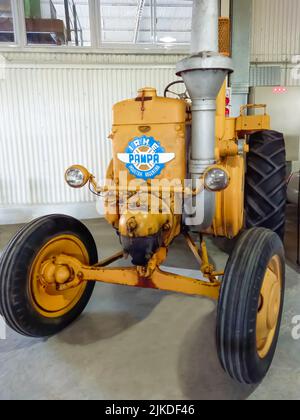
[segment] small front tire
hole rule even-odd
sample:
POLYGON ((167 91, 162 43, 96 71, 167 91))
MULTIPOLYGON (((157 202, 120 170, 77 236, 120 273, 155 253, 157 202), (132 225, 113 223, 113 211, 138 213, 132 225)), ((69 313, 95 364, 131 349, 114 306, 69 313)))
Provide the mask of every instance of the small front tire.
POLYGON ((1 258, 0 267, 0 305, 2 314, 9 327, 21 334, 30 337, 48 337, 56 334, 65 328, 79 316, 88 304, 94 288, 95 282, 86 282, 75 288, 63 292, 49 291, 47 287, 40 283, 38 273, 44 261, 63 253, 78 258, 83 264, 92 265, 97 263, 98 259, 96 244, 89 230, 80 222, 72 217, 60 215, 51 215, 36 220, 24 226, 9 243, 1 258))
POLYGON ((256 384, 262 381, 269 369, 275 353, 278 339, 283 308, 285 281, 285 272, 284 251, 282 243, 277 234, 264 228, 253 228, 243 233, 239 239, 230 257, 226 267, 220 294, 217 317, 217 344, 219 359, 224 369, 232 378, 241 383, 248 384, 256 384))

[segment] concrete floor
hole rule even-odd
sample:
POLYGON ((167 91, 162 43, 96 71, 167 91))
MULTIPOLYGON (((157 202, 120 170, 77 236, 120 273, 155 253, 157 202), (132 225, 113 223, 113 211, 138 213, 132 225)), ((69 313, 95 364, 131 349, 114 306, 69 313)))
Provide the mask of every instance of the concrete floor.
MULTIPOLYGON (((262 384, 256 388, 238 385, 223 373, 218 362, 214 340, 216 309, 215 303, 205 299, 164 292, 98 284, 88 308, 79 320, 59 335, 47 340, 27 339, 8 330, 7 341, 0 341, 0 399, 194 399, 198 400, 213 399, 238 400, 251 399, 300 399, 300 342, 292 339, 292 318, 300 313, 300 276, 292 262, 288 260, 287 269, 287 287, 284 316, 278 350, 270 372, 262 384)), ((102 220, 86 222, 95 237, 102 257, 107 256, 119 249, 118 241, 110 227, 102 220)), ((172 248, 166 265, 170 266, 197 269, 197 265, 180 238, 172 248)), ((287 250, 293 249, 296 242, 295 208, 289 208, 287 250)), ((19 227, 17 226, 0 227, 0 250, 19 227)), ((228 257, 210 243, 209 247, 213 258, 220 267, 228 257)), ((293 259, 293 254, 287 257, 293 259)))

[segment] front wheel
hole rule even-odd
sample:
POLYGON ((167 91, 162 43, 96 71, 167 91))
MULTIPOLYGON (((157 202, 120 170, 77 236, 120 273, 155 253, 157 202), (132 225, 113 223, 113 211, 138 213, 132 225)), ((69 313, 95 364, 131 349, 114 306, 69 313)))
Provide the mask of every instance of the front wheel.
POLYGON ((217 345, 219 358, 224 369, 231 377, 239 382, 247 384, 256 384, 262 381, 269 369, 275 353, 279 334, 284 301, 285 273, 284 251, 282 243, 277 234, 264 228, 253 228, 243 233, 239 239, 230 257, 225 270, 218 307, 217 322, 217 345))
POLYGON ((94 282, 85 282, 74 288, 59 292, 54 284, 49 284, 43 280, 43 272, 46 262, 62 253, 76 258, 84 264, 93 265, 98 261, 97 250, 95 243, 91 234, 85 226, 77 220, 67 216, 57 215, 51 215, 36 220, 24 226, 11 241, 8 245, 2 256, 0 264, 0 305, 2 314, 8 325, 17 332, 23 335, 31 337, 45 337, 54 335, 64 329, 80 315, 88 303, 94 288, 94 282))

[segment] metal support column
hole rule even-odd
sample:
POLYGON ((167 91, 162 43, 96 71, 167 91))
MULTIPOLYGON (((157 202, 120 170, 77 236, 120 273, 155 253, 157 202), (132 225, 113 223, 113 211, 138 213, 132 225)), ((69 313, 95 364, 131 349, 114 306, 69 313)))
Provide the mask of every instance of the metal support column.
POLYGON ((102 32, 101 9, 101 0, 89 0, 89 13, 91 32, 91 44, 92 48, 100 48, 101 46, 102 32))
POLYGON ((77 10, 75 4, 73 4, 73 13, 74 25, 75 41, 75 45, 78 46, 79 46, 78 28, 78 21, 77 10))
POLYGON ((232 98, 232 116, 235 117, 239 116, 240 111, 240 107, 248 102, 248 98, 250 81, 250 61, 251 39, 252 6, 252 0, 231 0, 232 41, 232 54, 235 70, 234 74, 231 76, 232 98))
POLYGON ((68 0, 64 0, 65 16, 66 23, 67 37, 68 42, 71 42, 72 39, 71 34, 70 17, 69 7, 69 3, 68 0))

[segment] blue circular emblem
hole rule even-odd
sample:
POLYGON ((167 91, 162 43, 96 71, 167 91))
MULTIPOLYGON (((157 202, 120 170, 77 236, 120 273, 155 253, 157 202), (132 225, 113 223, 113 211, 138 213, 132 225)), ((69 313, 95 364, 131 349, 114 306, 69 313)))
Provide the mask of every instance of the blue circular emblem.
POLYGON ((161 172, 164 168, 166 163, 174 159, 176 154, 172 153, 165 153, 165 149, 161 147, 160 142, 151 137, 143 136, 141 137, 136 137, 131 141, 129 143, 125 153, 118 153, 118 159, 125 163, 127 168, 131 174, 137 178, 147 180, 152 179, 161 174, 161 172))

